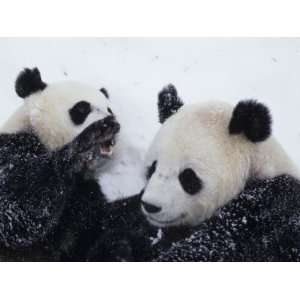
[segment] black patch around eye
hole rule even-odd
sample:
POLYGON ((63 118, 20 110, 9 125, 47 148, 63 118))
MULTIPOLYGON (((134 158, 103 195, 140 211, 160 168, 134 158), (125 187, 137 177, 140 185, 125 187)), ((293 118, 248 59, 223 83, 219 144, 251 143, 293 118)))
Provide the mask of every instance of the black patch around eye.
POLYGON ((154 161, 150 167, 149 166, 147 172, 146 177, 148 181, 154 173, 156 169, 157 161, 154 161))
POLYGON ((184 170, 179 174, 178 178, 185 192, 191 195, 194 195, 200 191, 202 187, 202 182, 201 180, 191 168, 188 168, 184 170))
POLYGON ((77 102, 69 111, 70 117, 73 122, 75 125, 79 125, 83 123, 91 111, 92 111, 90 103, 89 103, 85 101, 79 101, 81 102, 77 102))
POLYGON ((104 88, 102 88, 101 87, 100 92, 102 92, 104 96, 108 99, 109 99, 109 95, 108 91, 104 88))
POLYGON ((108 113, 111 113, 109 114, 113 115, 113 113, 111 109, 111 108, 108 107, 107 109, 108 113))

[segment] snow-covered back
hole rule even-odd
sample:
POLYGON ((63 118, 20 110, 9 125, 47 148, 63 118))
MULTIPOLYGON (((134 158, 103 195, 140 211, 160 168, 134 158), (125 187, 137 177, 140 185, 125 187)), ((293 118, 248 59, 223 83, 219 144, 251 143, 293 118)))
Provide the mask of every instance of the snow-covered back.
POLYGON ((115 199, 139 192, 143 186, 142 161, 148 146, 159 127, 156 106, 158 92, 165 85, 171 82, 176 86, 183 101, 188 103, 213 99, 223 100, 233 103, 246 98, 255 98, 267 104, 272 110, 274 122, 274 133, 294 160, 300 165, 300 120, 299 116, 300 96, 300 39, 268 39, 194 38, 162 39, 138 38, 90 39, 86 38, 52 39, 40 39, 21 38, 17 39, 0 39, 0 95, 1 99, 0 126, 23 101, 16 96, 14 90, 14 83, 16 76, 22 68, 38 66, 45 82, 50 82, 68 79, 83 81, 100 88, 105 86, 110 93, 112 105, 120 120, 122 127, 119 146, 120 156, 114 161, 111 170, 100 178, 102 187, 109 199, 115 199))

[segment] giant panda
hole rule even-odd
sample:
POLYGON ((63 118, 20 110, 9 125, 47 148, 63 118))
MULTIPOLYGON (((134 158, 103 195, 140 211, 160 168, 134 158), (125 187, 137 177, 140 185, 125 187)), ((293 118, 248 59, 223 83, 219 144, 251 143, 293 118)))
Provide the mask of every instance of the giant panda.
POLYGON ((272 120, 270 112, 266 106, 254 100, 241 101, 234 107, 226 102, 206 102, 190 105, 184 105, 173 85, 169 85, 160 92, 158 106, 161 127, 148 151, 145 162, 148 181, 142 197, 142 210, 149 222, 155 226, 164 227, 187 225, 194 226, 211 217, 217 209, 223 206, 240 193, 249 179, 262 179, 271 178, 284 174, 299 178, 299 172, 297 168, 271 133, 271 126, 272 120))
POLYGON ((1 128, 0 143, 0 260, 81 260, 90 245, 101 232, 101 223, 103 214, 106 209, 105 198, 97 181, 98 175, 103 169, 108 161, 114 158, 114 147, 120 127, 110 107, 107 91, 77 82, 66 81, 49 84, 43 81, 37 68, 23 70, 16 79, 15 88, 17 95, 24 99, 24 103, 7 121, 1 128))
MULTIPOLYGON (((214 170, 206 169, 202 172, 202 181, 191 178, 183 182, 175 171, 197 152, 186 143, 186 151, 172 157, 181 143, 187 142, 184 137, 188 135, 197 137, 197 122, 193 119, 190 129, 180 133, 181 123, 172 124, 170 131, 164 133, 163 138, 159 139, 157 144, 151 146, 145 165, 145 172, 148 182, 141 194, 135 196, 130 205, 119 201, 120 206, 124 205, 124 209, 118 208, 109 215, 109 230, 100 236, 87 255, 87 260, 94 261, 106 259, 112 261, 300 261, 300 184, 297 178, 298 172, 275 140, 273 140, 273 155, 281 154, 281 161, 275 160, 274 170, 268 174, 274 178, 264 178, 254 174, 246 179, 244 185, 240 185, 236 193, 228 194, 228 199, 223 199, 220 210, 215 202, 211 204, 215 210, 210 218, 207 214, 205 221, 200 211, 196 210, 199 219, 195 221, 187 219, 174 223, 154 222, 149 215, 157 216, 161 206, 167 218, 172 215, 178 201, 182 201, 180 207, 193 208, 202 198, 190 196, 191 192, 196 190, 208 180, 219 181, 219 177, 212 177, 214 170), (159 161, 163 162, 171 174, 159 173, 159 161), (156 192, 154 202, 149 203, 148 190, 156 192), (169 206, 164 206, 164 201, 172 197, 175 201, 169 206), (145 219, 139 215, 136 204, 140 203, 145 219), (155 153, 158 162, 151 162, 155 153), (176 184, 188 194, 183 193, 175 186, 176 184), (211 173, 211 176, 204 176, 204 171, 211 173), (282 163, 281 168, 276 169, 280 161, 282 163), (171 176, 177 177, 177 184, 171 176), (151 182, 155 178, 156 186, 151 182)), ((263 126, 264 131, 253 132, 248 128, 247 135, 241 132, 239 138, 230 118, 227 125, 227 139, 240 138, 242 143, 246 142, 250 133, 253 133, 249 143, 258 146, 269 138, 271 117, 266 107, 255 102, 240 102, 237 107, 249 106, 253 114, 242 121, 256 121, 252 117, 258 117, 258 121, 264 120, 263 126)), ((179 114, 183 105, 174 86, 170 85, 159 93, 158 109, 160 122, 165 126, 173 114, 179 114)), ((224 163, 228 156, 222 156, 222 142, 226 148, 226 138, 214 143, 206 137, 202 147, 212 147, 207 149, 207 155, 218 154, 217 163, 224 163), (221 147, 220 152, 216 152, 215 147, 221 147)), ((204 119, 209 122, 212 132, 207 131, 207 137, 219 139, 221 135, 212 130, 221 130, 214 124, 218 121, 226 122, 218 118, 204 119)), ((226 109, 219 109, 216 113, 228 113, 228 104, 218 104, 226 109)), ((225 164, 235 170, 226 170, 226 174, 237 172, 234 165, 225 164)), ((222 198, 223 187, 217 199, 212 192, 211 201, 222 198)), ((201 110, 202 106, 195 106, 190 113, 201 110)), ((195 160, 193 168, 198 171, 197 165, 202 162, 195 160)), ((233 116, 238 117, 236 109, 232 108, 233 116)), ((204 116, 210 117, 210 112, 206 110, 204 116)), ((227 180, 223 184, 231 184, 233 181, 227 180)), ((240 155, 247 155, 241 148, 240 155)), ((216 168, 218 164, 210 166, 216 168)), ((241 184, 238 177, 237 183, 241 184)), ((193 145, 194 141, 188 141, 193 145)), ((218 190, 213 191, 218 194, 218 190)))
POLYGON ((150 147, 145 166, 148 183, 141 198, 143 212, 151 224, 162 228, 162 238, 155 253, 154 261, 300 261, 300 186, 298 170, 271 133, 271 116, 267 107, 253 100, 240 101, 234 108, 226 103, 217 102, 188 106, 184 106, 174 86, 170 84, 160 92, 158 104, 159 120, 163 125, 150 147), (170 230, 177 232, 187 227, 186 235, 164 247, 170 230))
POLYGON ((271 117, 267 108, 261 104, 252 101, 240 102, 235 108, 223 103, 215 103, 193 106, 183 111, 183 104, 174 86, 170 85, 160 92, 158 104, 159 119, 163 127, 167 126, 168 130, 159 132, 146 157, 145 172, 148 182, 141 194, 134 198, 139 203, 146 219, 141 218, 136 210, 136 206, 129 212, 118 210, 110 215, 111 222, 109 227, 114 229, 100 236, 88 255, 88 260, 100 260, 104 257, 111 261, 291 261, 300 261, 300 184, 298 180, 298 171, 271 134, 271 117), (193 218, 185 218, 177 222, 161 222, 153 219, 162 216, 172 219, 175 213, 184 208, 193 218), (201 189, 205 189, 210 179, 215 189, 209 190, 211 203, 206 202, 202 204, 201 189), (250 168, 256 165, 254 160, 257 153, 263 168, 254 173, 250 168), (186 171, 189 176, 182 178, 179 171, 188 167, 192 170, 186 171), (197 121, 193 116, 203 118, 203 123, 197 121), (203 208, 208 205, 207 211, 203 215, 203 208), (266 157, 260 157, 267 148, 266 157), (204 161, 198 160, 197 151, 204 161), (178 114, 182 114, 182 118, 174 118, 178 114), (199 137, 202 143, 193 141, 199 137), (212 164, 210 156, 217 161, 212 164), (238 184, 235 190, 232 184, 238 184), (243 146, 238 150, 233 147, 243 146), (228 184, 229 192, 225 191, 228 184), (246 133, 242 130, 245 125, 246 133))

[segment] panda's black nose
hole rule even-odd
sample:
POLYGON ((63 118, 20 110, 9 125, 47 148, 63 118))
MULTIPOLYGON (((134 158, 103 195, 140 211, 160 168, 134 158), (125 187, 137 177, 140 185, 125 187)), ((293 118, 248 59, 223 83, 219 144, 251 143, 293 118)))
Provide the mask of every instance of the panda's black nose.
POLYGON ((112 129, 114 133, 117 133, 120 129, 120 125, 116 120, 114 116, 107 116, 107 117, 103 119, 104 124, 108 127, 112 129))
POLYGON ((157 213, 161 211, 161 207, 156 206, 152 204, 150 204, 146 202, 142 201, 143 208, 144 208, 146 212, 151 213, 157 213))

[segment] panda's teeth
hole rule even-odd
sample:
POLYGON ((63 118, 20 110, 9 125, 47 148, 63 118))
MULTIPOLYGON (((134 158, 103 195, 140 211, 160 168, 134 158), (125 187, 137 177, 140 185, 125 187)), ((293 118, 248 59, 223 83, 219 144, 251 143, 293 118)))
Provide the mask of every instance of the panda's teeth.
POLYGON ((101 155, 106 156, 111 156, 112 154, 112 148, 110 147, 105 146, 101 146, 100 149, 100 151, 101 155))
POLYGON ((101 155, 106 156, 111 156, 113 152, 112 147, 113 149, 114 142, 113 140, 109 140, 100 145, 100 151, 101 155))

